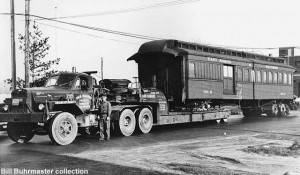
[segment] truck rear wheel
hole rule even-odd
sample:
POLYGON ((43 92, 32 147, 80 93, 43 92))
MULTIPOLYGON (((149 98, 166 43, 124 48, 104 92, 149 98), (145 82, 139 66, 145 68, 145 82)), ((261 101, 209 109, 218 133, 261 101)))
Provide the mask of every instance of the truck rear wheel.
POLYGON ((283 104, 279 104, 279 115, 282 117, 287 117, 289 115, 290 109, 288 105, 281 103, 283 104))
POLYGON ((67 145, 73 142, 75 139, 77 135, 78 129, 77 123, 75 117, 71 114, 67 112, 63 112, 55 115, 51 120, 49 127, 49 136, 52 141, 53 142, 59 145, 67 145))
POLYGON ((153 124, 153 116, 151 111, 147 108, 143 108, 143 109, 137 112, 137 120, 138 130, 143 133, 149 133, 152 128, 153 124))
POLYGON ((132 111, 129 109, 125 109, 121 114, 119 120, 119 128, 122 135, 126 136, 130 136, 134 132, 136 124, 136 121, 133 111, 132 111))
POLYGON ((7 126, 7 131, 9 138, 15 142, 20 143, 25 143, 29 141, 33 138, 35 133, 34 132, 36 125, 35 123, 23 123, 9 122, 7 126))

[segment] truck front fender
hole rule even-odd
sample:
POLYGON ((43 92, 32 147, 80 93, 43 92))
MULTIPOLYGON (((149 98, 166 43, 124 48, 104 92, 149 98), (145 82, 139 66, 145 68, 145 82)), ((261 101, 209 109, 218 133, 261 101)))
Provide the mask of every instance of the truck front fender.
POLYGON ((68 112, 76 116, 84 114, 84 112, 78 107, 76 103, 66 103, 67 101, 65 102, 59 101, 57 102, 51 102, 50 106, 50 110, 49 112, 59 111, 68 112))

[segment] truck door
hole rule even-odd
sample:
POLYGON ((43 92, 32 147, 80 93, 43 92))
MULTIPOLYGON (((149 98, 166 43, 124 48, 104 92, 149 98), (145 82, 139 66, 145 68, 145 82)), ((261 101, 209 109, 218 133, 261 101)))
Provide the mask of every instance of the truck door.
POLYGON ((235 87, 234 78, 234 66, 228 65, 223 65, 223 78, 224 76, 223 83, 223 93, 226 94, 232 95, 235 94, 235 89, 234 85, 235 87))
POLYGON ((83 76, 78 76, 76 79, 75 85, 74 88, 74 95, 76 102, 76 103, 83 112, 85 112, 91 110, 93 106, 93 101, 92 103, 93 98, 93 94, 91 81, 89 81, 89 77, 83 76))

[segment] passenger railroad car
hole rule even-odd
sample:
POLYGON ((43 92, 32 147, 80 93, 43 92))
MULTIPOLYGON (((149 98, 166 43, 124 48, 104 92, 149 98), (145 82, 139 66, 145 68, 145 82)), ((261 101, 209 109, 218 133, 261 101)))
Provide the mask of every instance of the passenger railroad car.
POLYGON ((138 72, 139 80, 144 87, 150 87, 159 89, 167 96, 169 105, 172 110, 184 110, 190 106, 205 110, 222 106, 222 104, 236 104, 241 107, 245 116, 253 115, 253 113, 260 114, 265 111, 268 115, 279 116, 284 116, 288 114, 289 110, 289 102, 293 97, 293 76, 294 68, 288 65, 285 59, 229 49, 174 40, 157 40, 144 43, 136 54, 127 60, 135 60, 138 64, 138 72))

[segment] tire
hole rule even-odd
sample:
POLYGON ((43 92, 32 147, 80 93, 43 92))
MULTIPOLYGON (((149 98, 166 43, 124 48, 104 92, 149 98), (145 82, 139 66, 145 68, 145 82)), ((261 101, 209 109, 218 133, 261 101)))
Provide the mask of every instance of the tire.
POLYGON ((278 104, 273 104, 271 108, 271 110, 268 114, 269 116, 274 117, 279 117, 280 115, 279 107, 278 104))
POLYGON ((286 108, 286 115, 287 113, 286 117, 288 117, 290 113, 290 109, 289 105, 285 104, 286 108))
POLYGON ((67 145, 73 142, 75 139, 77 135, 78 129, 77 122, 74 116, 71 114, 67 112, 63 112, 55 115, 51 120, 49 126, 49 136, 52 142, 53 142, 59 145, 67 145))
POLYGON ((253 116, 253 112, 248 109, 244 109, 243 111, 242 109, 244 117, 252 117, 253 116))
POLYGON ((36 125, 38 124, 34 123, 21 123, 9 122, 7 126, 7 132, 10 139, 15 142, 20 143, 26 143, 32 139, 34 137, 36 125))
POLYGON ((288 105, 282 103, 280 104, 279 105, 279 115, 282 117, 287 117, 289 115, 290 109, 288 105))
POLYGON ((125 136, 130 136, 134 132, 136 124, 136 121, 133 111, 132 111, 129 109, 125 109, 121 114, 119 120, 119 129, 121 134, 125 136))
POLYGON ((153 116, 151 111, 147 108, 143 108, 142 110, 138 111, 136 117, 137 117, 137 121, 138 131, 144 133, 144 134, 149 133, 152 128, 153 124, 153 116))
POLYGON ((260 108, 247 108, 242 110, 243 112, 244 117, 260 117, 262 113, 262 112, 260 108))

